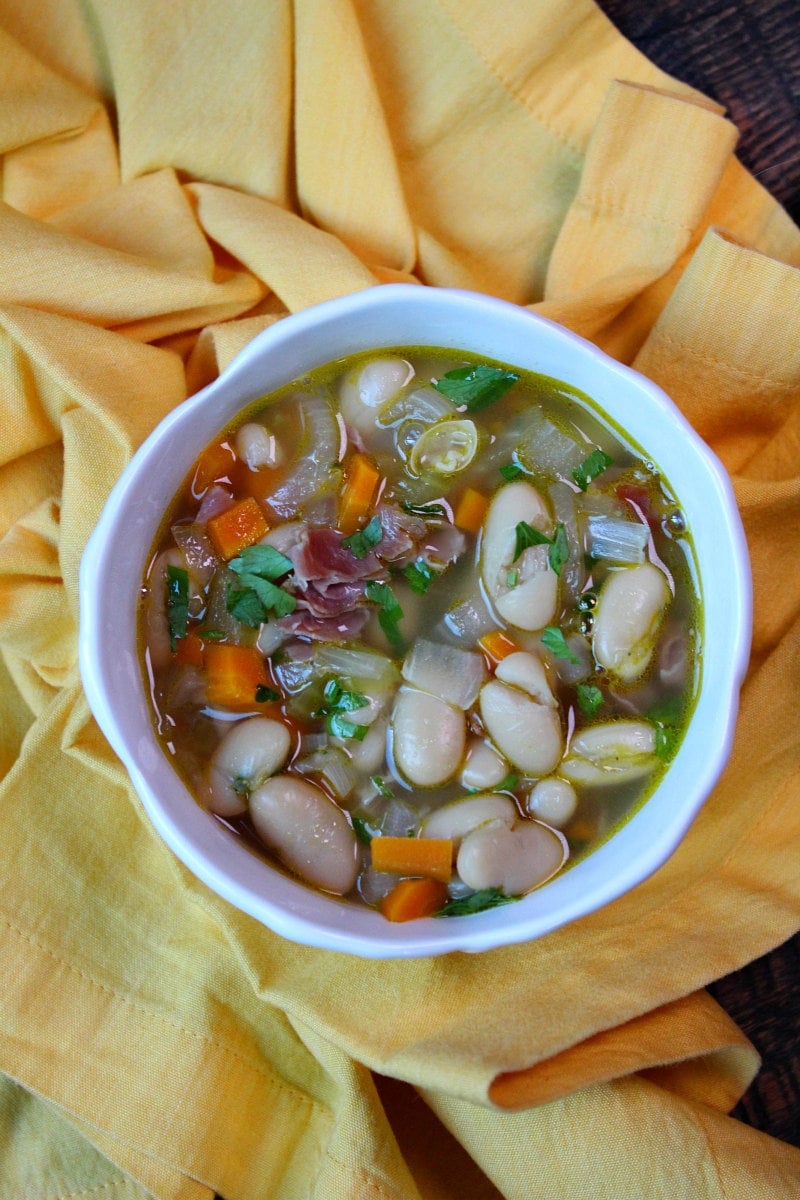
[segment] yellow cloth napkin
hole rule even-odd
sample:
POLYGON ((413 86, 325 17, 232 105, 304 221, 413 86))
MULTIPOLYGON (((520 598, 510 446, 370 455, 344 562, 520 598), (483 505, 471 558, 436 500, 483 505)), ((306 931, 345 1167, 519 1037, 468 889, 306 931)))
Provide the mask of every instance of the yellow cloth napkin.
POLYGON ((39 0, 0 0, 0 810, 3 821, 0 915, 4 976, 0 997, 0 1195, 5 1200, 141 1200, 296 1200, 431 1200, 546 1197, 789 1199, 800 1187, 800 1152, 726 1116, 757 1070, 757 1053, 702 987, 781 942, 799 927, 800 742, 795 714, 800 625, 800 231, 733 157, 737 132, 713 104, 662 74, 625 42, 589 0, 278 0, 256 5, 237 0, 39 0), (676 855, 654 878, 603 911, 532 944, 475 956, 375 964, 285 943, 208 892, 162 846, 87 710, 76 668, 79 557, 109 489, 135 447, 169 408, 217 374, 257 331, 291 310, 392 279, 471 287, 532 307, 589 337, 664 386, 731 469, 752 552, 755 592, 754 648, 730 767, 676 855))

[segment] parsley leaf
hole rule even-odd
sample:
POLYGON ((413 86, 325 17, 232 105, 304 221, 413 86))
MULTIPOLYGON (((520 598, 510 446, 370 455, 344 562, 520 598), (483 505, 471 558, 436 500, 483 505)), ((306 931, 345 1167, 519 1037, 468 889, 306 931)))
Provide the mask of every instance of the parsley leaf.
POLYGON ((230 561, 228 567, 238 574, 253 574, 271 581, 277 580, 293 570, 293 564, 290 558, 280 552, 272 546, 264 544, 255 544, 242 550, 241 554, 230 561))
POLYGON ((548 537, 525 521, 519 521, 515 527, 515 548, 513 561, 516 561, 527 548, 537 545, 545 545, 549 546, 548 557, 550 566, 556 575, 560 575, 563 565, 568 561, 570 552, 564 525, 560 521, 556 526, 555 532, 552 538, 548 537))
POLYGON ((238 620, 250 627, 257 628, 272 613, 279 618, 294 611, 297 603, 295 597, 273 582, 292 571, 293 565, 290 559, 272 546, 257 544, 244 549, 240 555, 230 561, 228 566, 239 578, 240 587, 230 587, 227 596, 227 609, 238 620))
POLYGON ((586 491, 590 483, 612 465, 613 459, 597 447, 581 464, 572 471, 572 477, 582 491, 586 491))
POLYGON ((272 701, 276 701, 280 699, 280 693, 274 689, 266 685, 257 685, 255 692, 255 701, 258 703, 264 703, 272 701))
POLYGON ((499 888, 491 887, 476 891, 467 896, 450 900, 434 915, 438 917, 449 917, 475 914, 496 907, 519 900, 520 896, 507 896, 499 888))
POLYGON ((403 574, 407 582, 414 592, 423 596, 427 591, 434 578, 434 573, 428 564, 421 558, 414 563, 407 565, 403 570, 403 574))
POLYGON ((368 731, 368 726, 358 725, 347 719, 343 713, 338 711, 330 714, 326 720, 326 729, 331 736, 359 741, 364 739, 368 731))
POLYGON ((168 565, 166 574, 167 608, 168 625, 171 651, 175 653, 177 640, 186 637, 188 624, 189 588, 188 572, 182 568, 168 565))
POLYGON ((378 516, 373 516, 363 528, 343 538, 341 544, 349 550, 358 559, 364 559, 369 553, 382 540, 383 530, 378 516))
POLYGON ((444 505, 439 503, 417 504, 407 501, 402 501, 400 506, 402 510, 411 515, 415 515, 425 519, 445 518, 447 514, 444 505))
POLYGON ((369 845, 374 835, 371 831, 367 822, 364 818, 353 816, 351 818, 353 830, 358 840, 364 844, 369 845))
POLYGON ((562 631, 557 626, 547 626, 541 636, 541 643, 558 658, 577 664, 579 661, 570 648, 562 631))
POLYGON ((372 580, 367 583, 365 591, 367 599, 379 605, 378 619, 381 627, 394 651, 401 654, 404 649, 404 640, 398 626, 398 622, 404 614, 390 585, 376 580, 372 580))
POLYGON ((683 711, 683 707, 678 697, 673 697, 650 709, 646 715, 654 723, 656 736, 655 753, 662 761, 667 762, 673 758, 679 744, 681 733, 679 726, 683 711))
POLYGON ((502 477, 507 481, 513 481, 523 476, 525 472, 521 466, 515 462, 510 462, 500 467, 499 470, 502 477))
POLYGON ((578 705, 582 712, 589 717, 593 717, 597 712, 603 703, 603 694, 598 686, 585 683, 578 683, 576 687, 576 696, 578 705))
POLYGON ((519 379, 519 375, 502 368, 481 364, 453 369, 437 380, 432 382, 434 388, 451 400, 456 405, 470 412, 474 412, 484 408, 498 400, 519 379))

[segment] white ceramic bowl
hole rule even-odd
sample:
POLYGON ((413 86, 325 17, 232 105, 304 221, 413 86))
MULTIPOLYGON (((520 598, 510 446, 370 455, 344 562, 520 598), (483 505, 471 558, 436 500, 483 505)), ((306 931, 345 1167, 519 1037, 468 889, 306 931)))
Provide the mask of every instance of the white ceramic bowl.
POLYGON ((509 304, 472 293, 388 284, 326 303, 284 319, 254 339, 219 379, 174 410, 143 444, 113 490, 86 549, 81 566, 80 666, 87 697, 98 723, 127 770, 157 831, 176 855, 212 890, 283 936, 298 942, 373 958, 425 956, 454 951, 478 951, 533 939, 600 908, 644 880, 672 854, 712 789, 727 760, 750 643, 751 589, 746 544, 729 482, 723 468, 660 389, 560 327, 509 304), (658 465, 682 506, 695 547, 702 604, 702 685, 692 720, 673 763, 650 798, 614 836, 583 861, 517 903, 467 917, 389 923, 376 911, 323 896, 260 861, 192 798, 158 745, 137 647, 136 612, 144 566, 166 508, 197 455, 246 405, 315 367, 361 350, 403 345, 453 347, 563 380, 585 393, 658 465))

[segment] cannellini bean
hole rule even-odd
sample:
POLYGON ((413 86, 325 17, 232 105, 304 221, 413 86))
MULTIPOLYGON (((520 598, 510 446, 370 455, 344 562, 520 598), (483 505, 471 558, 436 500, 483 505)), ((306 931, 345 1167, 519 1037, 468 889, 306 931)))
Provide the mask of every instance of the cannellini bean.
POLYGON ((538 776, 551 773, 561 758, 563 744, 560 720, 557 709, 542 704, 520 690, 498 680, 490 680, 481 690, 479 701, 481 717, 492 740, 505 757, 522 772, 538 776))
POLYGON ((537 782, 528 795, 525 806, 528 813, 533 817, 537 817, 548 824, 560 828, 567 824, 574 814, 577 806, 577 796, 574 788, 568 780, 554 776, 550 776, 537 782))
POLYGON ((234 443, 237 456, 244 461, 251 470, 256 470, 262 467, 275 467, 283 461, 283 456, 275 437, 265 426, 257 422, 246 422, 236 431, 234 443))
POLYGON ((210 810, 222 816, 234 816, 247 810, 247 797, 268 778, 284 766, 291 747, 291 736, 288 729, 282 722, 267 717, 255 716, 238 722, 229 730, 212 755, 207 772, 207 781, 210 810))
POLYGON ((509 774, 507 762, 488 741, 478 738, 473 738, 468 746, 465 763, 460 774, 460 782, 463 787, 481 790, 494 787, 502 781, 509 774))
POLYGON ((363 433, 374 431, 378 413, 381 408, 396 398, 414 376, 413 366, 405 360, 391 355, 373 359, 362 366, 356 368, 345 377, 340 389, 340 410, 347 425, 363 433))
POLYGON ((284 864, 308 882, 323 890, 340 895, 346 894, 354 886, 358 870, 357 839, 347 817, 321 789, 306 781, 283 773, 268 780, 250 795, 250 811, 254 826, 260 838, 280 859, 284 864))
POLYGON ((354 738, 346 739, 332 739, 334 743, 340 746, 348 755, 360 774, 372 774, 380 769, 386 756, 386 747, 388 720, 387 716, 380 716, 369 728, 363 740, 358 740, 354 738))
POLYGON ((594 785, 610 784, 639 778, 650 772, 657 763, 655 729, 650 723, 641 720, 625 719, 598 724, 582 730, 573 738, 567 755, 560 764, 559 773, 573 782, 594 785))
POLYGON ((144 602, 144 636, 152 668, 157 671, 167 666, 171 657, 170 633, 167 612, 167 596, 166 589, 167 571, 170 566, 186 570, 189 577, 189 593, 190 611, 202 605, 201 588, 188 569, 184 556, 178 547, 171 547, 157 555, 148 577, 148 587, 144 602))
POLYGON ((409 467, 416 474, 432 473, 436 475, 448 476, 462 471, 473 461, 478 448, 478 433, 473 421, 448 418, 436 423, 423 431, 415 442, 409 454, 409 467))
POLYGON ((392 716, 393 755, 397 768, 410 783, 422 787, 439 786, 455 775, 463 758, 466 740, 466 723, 464 713, 437 697, 415 688, 403 685, 398 692, 392 716))
POLYGON ((594 617, 592 645, 597 663, 624 682, 632 682, 642 675, 651 661, 660 624, 671 598, 669 586, 664 572, 649 561, 611 572, 600 590, 594 617))
POLYGON ((514 824, 519 815, 515 804, 509 796, 499 793, 486 793, 460 798, 444 805, 430 814, 422 824, 421 833, 423 837, 452 839, 457 845, 472 831, 489 822, 499 822, 509 827, 514 824))
POLYGON ((558 577, 550 566, 547 545, 539 545, 528 548, 515 560, 516 527, 519 522, 524 522, 548 535, 552 527, 552 519, 543 498, 533 486, 524 481, 515 481, 501 488, 491 502, 483 528, 481 556, 481 573, 484 584, 497 612, 504 621, 520 629, 531 631, 543 628, 554 618, 558 597, 558 577))
POLYGON ((517 651, 508 655, 498 663, 495 669, 495 676, 503 682, 521 689, 541 704, 551 707, 557 707, 557 701, 550 687, 545 666, 537 655, 526 651, 517 651))
POLYGON ((465 837, 457 853, 457 872, 461 879, 476 891, 486 888, 498 888, 507 895, 522 895, 553 876, 563 864, 567 855, 567 848, 562 836, 538 822, 522 820, 509 827, 500 821, 479 827, 465 837))

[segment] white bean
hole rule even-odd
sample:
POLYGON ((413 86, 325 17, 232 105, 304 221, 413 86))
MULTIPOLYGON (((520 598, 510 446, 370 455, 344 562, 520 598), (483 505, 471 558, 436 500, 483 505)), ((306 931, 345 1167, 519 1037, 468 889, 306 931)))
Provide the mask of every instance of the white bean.
POLYGON ((413 377, 413 367, 406 361, 398 357, 386 356, 373 359, 347 374, 340 388, 340 410, 347 425, 366 435, 375 430, 377 417, 381 408, 396 398, 413 377))
POLYGON ((499 489, 491 503, 483 527, 481 550, 481 572, 484 584, 497 612, 504 621, 520 629, 531 631, 543 628, 554 618, 558 597, 558 577, 550 566, 548 545, 529 546, 517 559, 515 555, 517 523, 524 522, 549 536, 553 522, 543 498, 533 486, 523 481, 515 481, 499 489))
POLYGON ((522 691, 498 680, 490 680, 481 691, 479 700, 481 717, 492 740, 506 758, 520 770, 531 775, 545 775, 553 770, 561 758, 563 742, 559 715, 556 709, 539 703, 522 691))
POLYGON ((555 776, 550 776, 537 782, 528 795, 525 806, 528 813, 557 828, 561 828, 568 823, 574 814, 577 807, 577 796, 575 790, 569 781, 555 776))
POLYGON ((244 461, 251 470, 255 471, 262 467, 274 467, 280 464, 283 457, 274 435, 263 425, 257 422, 246 422, 236 431, 234 443, 237 456, 244 461))
POLYGON ((490 822, 498 821, 510 827, 514 824, 519 815, 515 804, 509 796, 499 793, 486 793, 460 798, 444 805, 430 814, 422 824, 421 833, 423 837, 452 839, 457 845, 472 831, 490 822))
POLYGON ((333 739, 334 743, 338 745, 346 752, 360 774, 372 774, 380 769, 386 756, 386 747, 388 720, 385 716, 380 716, 369 728, 364 738, 360 741, 355 738, 345 739, 333 739))
POLYGON ((495 676, 503 682, 523 690, 540 704, 555 708, 557 703, 549 684, 546 669, 541 659, 535 654, 525 651, 517 651, 508 655, 498 663, 495 669, 495 676))
POLYGON ((456 861, 458 874, 463 881, 476 891, 486 888, 497 888, 507 895, 522 895, 553 876, 562 866, 567 854, 566 845, 562 836, 536 821, 520 821, 510 827, 502 822, 497 822, 480 827, 467 835, 459 848, 456 861))
POLYGON ((464 713, 437 697, 412 687, 402 686, 398 692, 392 716, 393 752, 396 765, 401 774, 412 784, 421 787, 437 787, 455 775, 464 755, 466 739, 466 725, 464 713))
POLYGON ((490 743, 483 739, 474 738, 469 743, 465 762, 459 777, 462 787, 481 790, 491 788, 500 783, 509 773, 507 762, 490 743))
POLYGON ((592 640, 593 652, 598 663, 622 681, 628 683, 638 679, 650 664, 662 618, 671 599, 670 588, 663 572, 650 561, 610 572, 600 591, 594 617, 592 640))
POLYGON ((340 895, 348 893, 355 884, 358 868, 357 839, 346 816, 321 789, 304 780, 285 774, 275 776, 260 786, 250 797, 250 811, 255 829, 261 839, 287 867, 318 888, 340 895))
POLYGON ((207 780, 210 810, 222 816, 232 816, 246 811, 248 795, 269 777, 282 768, 288 757, 291 745, 291 736, 288 729, 282 722, 267 717, 255 716, 236 723, 225 736, 212 755, 207 772, 207 780))
POLYGON ((574 782, 590 785, 612 784, 635 779, 646 775, 657 765, 655 728, 649 723, 641 720, 625 719, 598 724, 582 730, 573 738, 568 751, 559 768, 559 773, 574 782))

